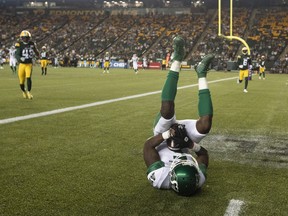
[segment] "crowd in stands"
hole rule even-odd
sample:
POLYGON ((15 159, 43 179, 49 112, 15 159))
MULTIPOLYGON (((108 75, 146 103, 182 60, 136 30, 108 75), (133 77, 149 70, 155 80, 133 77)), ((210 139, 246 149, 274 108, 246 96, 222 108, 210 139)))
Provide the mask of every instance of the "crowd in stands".
POLYGON ((151 48, 147 53, 149 59, 165 58, 166 54, 172 52, 171 47, 171 43, 174 36, 180 33, 186 42, 186 48, 187 56, 191 52, 196 43, 207 25, 209 19, 207 15, 197 14, 192 16, 185 14, 187 15, 175 16, 167 16, 165 22, 169 24, 166 27, 164 34, 160 39, 160 41, 151 48))
MULTIPOLYGON (((197 62, 207 53, 217 53, 214 66, 221 69, 225 69, 227 61, 234 61, 242 47, 242 43, 236 40, 229 40, 218 36, 218 21, 217 10, 206 11, 206 13, 196 14, 165 15, 157 14, 149 14, 141 16, 117 14, 113 15, 99 10, 99 13, 92 15, 57 15, 44 11, 29 13, 24 12, 15 14, 8 13, 4 11, 0 11, 0 27, 1 47, 8 48, 14 44, 18 38, 20 32, 25 29, 30 31, 33 39, 40 47, 45 45, 50 51, 51 57, 60 59, 79 58, 102 58, 106 50, 116 59, 130 59, 135 52, 141 59, 144 55, 154 61, 165 58, 167 53, 171 53, 172 38, 178 34, 184 37, 186 44, 186 56, 185 60, 193 64, 197 62)), ((288 39, 288 20, 286 8, 254 9, 234 8, 233 35, 238 36, 246 40, 250 47, 252 59, 256 59, 263 55, 271 62, 271 68, 283 68, 287 67, 287 57, 284 52, 288 39)), ((221 31, 223 35, 230 35, 230 9, 223 9, 221 17, 222 21, 221 31)))
MULTIPOLYGON (((115 43, 109 48, 109 52, 111 52, 115 57, 119 58, 123 58, 123 54, 131 58, 133 54, 137 54, 137 56, 142 56, 156 41, 163 33, 166 28, 167 22, 169 22, 168 17, 163 17, 159 15, 148 15, 141 17, 133 17, 129 19, 134 21, 133 25, 130 25, 130 29, 115 43)), ((125 24, 129 25, 126 20, 125 24)))
POLYGON ((247 40, 253 48, 252 57, 254 59, 260 58, 261 55, 267 56, 267 61, 273 62, 272 68, 281 68, 285 65, 287 61, 285 57, 284 58, 280 56, 288 45, 288 22, 287 9, 285 8, 281 9, 277 8, 272 8, 268 9, 257 9, 255 17, 252 24, 249 29, 249 35, 247 40))
MULTIPOLYGON (((218 36, 218 13, 217 15, 211 23, 207 28, 204 34, 203 40, 196 46, 195 52, 192 52, 191 61, 199 62, 203 56, 208 53, 217 53, 216 61, 214 61, 215 67, 219 68, 219 69, 223 70, 226 66, 227 61, 232 61, 236 59, 236 55, 242 43, 237 40, 229 40, 218 36)), ((251 14, 251 10, 245 9, 237 8, 233 10, 234 17, 237 17, 237 19, 234 19, 233 22, 232 32, 234 36, 243 37, 242 35, 244 35, 247 27, 249 18, 251 14)), ((221 34, 225 36, 230 36, 230 12, 227 8, 221 11, 221 18, 222 22, 221 27, 221 34)))

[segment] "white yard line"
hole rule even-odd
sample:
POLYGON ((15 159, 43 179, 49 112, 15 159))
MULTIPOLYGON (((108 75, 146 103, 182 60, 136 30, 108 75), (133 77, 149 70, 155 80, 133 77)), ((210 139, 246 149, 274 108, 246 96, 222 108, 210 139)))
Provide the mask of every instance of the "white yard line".
MULTIPOLYGON (((129 96, 118 98, 102 101, 76 106, 59 109, 44 112, 27 115, 4 119, 0 120, 0 124, 7 124, 19 121, 35 118, 51 115, 77 110, 92 107, 111 103, 120 101, 133 99, 136 98, 143 97, 147 96, 161 93, 161 89, 160 91, 157 91, 140 94, 129 96)), ((233 78, 228 78, 216 80, 208 82, 209 83, 215 83, 234 79, 237 77, 231 77, 233 78)), ((192 84, 194 85, 190 85, 179 87, 177 88, 179 89, 183 89, 198 86, 198 84, 192 84)))
POLYGON ((244 204, 244 201, 238 200, 236 200, 232 199, 232 201, 231 199, 224 215, 225 216, 238 216, 240 212, 241 208, 244 204))

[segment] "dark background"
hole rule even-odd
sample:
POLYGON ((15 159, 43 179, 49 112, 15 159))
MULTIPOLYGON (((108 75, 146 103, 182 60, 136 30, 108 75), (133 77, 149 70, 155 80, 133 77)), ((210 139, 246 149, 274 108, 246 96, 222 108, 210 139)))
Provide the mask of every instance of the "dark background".
MULTIPOLYGON (((55 2, 59 6, 89 8, 94 7, 98 8, 103 6, 104 0, 35 0, 33 1, 40 2, 55 2)), ((256 7, 283 6, 287 6, 288 0, 233 0, 234 7, 256 7)), ((24 5, 28 2, 32 2, 33 0, 4 0, 0 0, 0 7, 20 7, 24 5)), ((143 7, 164 7, 164 2, 166 1, 160 0, 142 0, 143 4, 143 7)), ((196 2, 196 0, 170 0, 171 7, 175 6, 175 5, 179 6, 188 7, 192 6, 191 2, 196 2)), ((204 2, 204 6, 208 8, 214 8, 218 7, 218 0, 201 0, 204 2)), ((230 2, 229 0, 222 0, 222 7, 228 6, 230 2)), ((123 0, 129 3, 135 2, 135 0, 123 0)), ((105 0, 110 2, 113 0, 105 0)))

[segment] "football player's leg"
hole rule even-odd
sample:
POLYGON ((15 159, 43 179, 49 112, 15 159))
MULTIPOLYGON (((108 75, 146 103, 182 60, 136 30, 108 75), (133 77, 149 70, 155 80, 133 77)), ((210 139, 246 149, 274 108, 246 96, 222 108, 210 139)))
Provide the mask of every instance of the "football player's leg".
POLYGON ((239 75, 239 83, 242 83, 243 79, 243 72, 244 71, 240 70, 239 75))
POLYGON ((13 66, 13 73, 16 74, 17 73, 16 62, 14 59, 13 66))
POLYGON ((206 77, 209 66, 212 61, 214 57, 213 55, 206 55, 202 60, 195 69, 197 73, 198 79, 198 87, 199 91, 198 94, 199 98, 198 103, 198 108, 199 118, 196 123, 196 127, 198 132, 202 134, 208 134, 210 130, 212 125, 213 109, 212 101, 206 77))
POLYGON ((32 64, 28 64, 26 67, 26 72, 27 88, 27 95, 28 99, 32 99, 33 97, 32 93, 31 95, 32 85, 32 77, 31 79, 32 73, 32 64))
POLYGON ((45 75, 47 75, 47 60, 46 60, 44 65, 45 75))
POLYGON ((20 62, 18 70, 18 75, 20 88, 22 91, 23 96, 26 100, 28 98, 25 88, 25 64, 21 64, 20 62))
POLYGON ((18 73, 20 88, 24 93, 25 91, 25 69, 24 65, 25 66, 24 64, 20 64, 19 66, 18 73))
POLYGON ((14 73, 14 68, 11 64, 10 67, 13 73, 14 73))
POLYGON ((32 82, 31 78, 32 70, 32 64, 27 64, 25 68, 25 71, 27 83, 27 88, 28 92, 30 92, 32 88, 32 82))
POLYGON ((245 87, 243 88, 247 90, 248 84, 248 78, 249 72, 247 69, 244 74, 245 83, 245 87))
POLYGON ((166 119, 170 119, 174 116, 175 112, 175 106, 174 102, 177 92, 177 87, 179 76, 179 72, 171 71, 171 69, 168 73, 167 78, 163 87, 161 97, 161 116, 165 118, 166 119))
POLYGON ((45 74, 44 73, 44 69, 43 60, 40 60, 41 68, 41 75, 45 74))
POLYGON ((170 119, 174 116, 175 112, 175 106, 174 102, 177 92, 177 87, 179 76, 180 67, 185 54, 185 48, 184 50, 185 41, 180 36, 176 36, 173 40, 173 49, 174 51, 172 55, 172 63, 169 71, 167 77, 166 81, 162 90, 161 98, 162 102, 161 107, 161 116, 165 118, 166 119, 170 119))

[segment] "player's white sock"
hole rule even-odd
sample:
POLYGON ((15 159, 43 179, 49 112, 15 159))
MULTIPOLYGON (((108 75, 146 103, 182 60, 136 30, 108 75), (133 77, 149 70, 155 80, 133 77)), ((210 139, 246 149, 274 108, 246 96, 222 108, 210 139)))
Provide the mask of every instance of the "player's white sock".
POLYGON ((203 78, 199 78, 198 81, 198 86, 199 90, 208 89, 208 85, 206 77, 201 77, 203 78))

